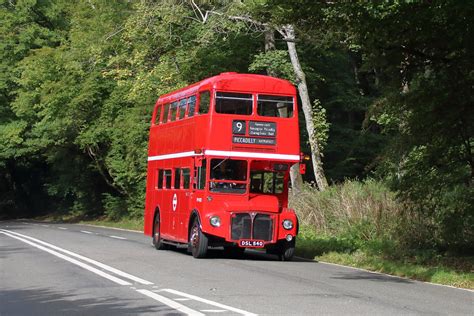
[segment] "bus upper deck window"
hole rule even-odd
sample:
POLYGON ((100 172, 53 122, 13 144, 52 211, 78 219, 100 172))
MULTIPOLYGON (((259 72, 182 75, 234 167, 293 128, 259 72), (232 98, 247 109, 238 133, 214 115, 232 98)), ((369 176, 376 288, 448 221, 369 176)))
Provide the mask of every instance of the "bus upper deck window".
POLYGON ((178 102, 173 102, 172 104, 171 102, 170 111, 170 121, 175 121, 176 119, 178 106, 178 102))
POLYGON ((188 117, 190 117, 194 116, 195 109, 196 105, 196 96, 192 96, 188 98, 188 117))
POLYGON ((162 106, 160 105, 158 105, 156 109, 155 116, 155 120, 154 124, 157 125, 161 124, 160 123, 160 119, 161 111, 162 106))
POLYGON ((258 95, 257 109, 258 115, 262 116, 277 117, 289 118, 293 116, 293 110, 294 106, 293 101, 293 97, 282 96, 262 95, 258 95))
POLYGON ((199 108, 199 114, 204 114, 208 113, 210 104, 210 95, 209 91, 205 91, 200 93, 199 108))
POLYGON ((167 104, 163 105, 163 116, 162 123, 166 123, 168 121, 169 105, 170 104, 167 104))
POLYGON ((185 115, 186 109, 186 99, 183 99, 179 101, 179 119, 183 119, 185 115))
POLYGON ((217 113, 228 114, 248 115, 252 114, 252 94, 231 93, 217 92, 216 95, 216 104, 215 108, 217 113))

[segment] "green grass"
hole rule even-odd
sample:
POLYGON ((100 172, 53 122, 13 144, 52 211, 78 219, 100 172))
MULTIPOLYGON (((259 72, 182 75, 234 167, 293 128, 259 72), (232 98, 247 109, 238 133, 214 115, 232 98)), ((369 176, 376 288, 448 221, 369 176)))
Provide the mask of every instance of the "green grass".
POLYGON ((143 231, 143 218, 123 218, 116 220, 111 220, 106 217, 102 217, 93 219, 87 219, 82 216, 78 216, 61 214, 51 214, 42 216, 35 218, 36 220, 54 222, 71 223, 75 223, 93 225, 110 227, 141 231, 143 231))
POLYGON ((106 219, 90 220, 83 220, 78 223, 85 224, 103 226, 110 227, 126 229, 139 231, 143 231, 143 219, 131 219, 125 218, 123 219, 118 220, 114 221, 111 221, 106 219))

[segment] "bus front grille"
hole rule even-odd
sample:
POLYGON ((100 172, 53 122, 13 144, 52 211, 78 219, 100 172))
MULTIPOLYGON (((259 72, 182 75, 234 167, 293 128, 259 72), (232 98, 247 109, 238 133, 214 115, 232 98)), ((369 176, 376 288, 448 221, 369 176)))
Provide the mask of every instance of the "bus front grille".
POLYGON ((240 213, 236 213, 232 215, 231 226, 231 240, 248 239, 254 239, 259 240, 268 241, 272 240, 273 232, 273 219, 269 215, 265 214, 258 214, 240 213))

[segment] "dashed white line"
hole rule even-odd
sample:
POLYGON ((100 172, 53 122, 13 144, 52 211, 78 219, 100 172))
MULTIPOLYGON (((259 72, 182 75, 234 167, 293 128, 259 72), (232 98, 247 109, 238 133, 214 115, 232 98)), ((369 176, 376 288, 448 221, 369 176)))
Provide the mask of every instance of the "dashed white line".
POLYGON ((174 298, 175 301, 188 301, 192 299, 189 298, 174 298))
POLYGON ((58 227, 58 229, 63 230, 68 230, 68 228, 62 227, 58 227))
POLYGON ((212 301, 193 295, 181 292, 176 290, 170 289, 163 289, 162 291, 168 292, 176 295, 188 298, 214 306, 238 313, 243 315, 252 316, 256 316, 257 314, 252 313, 236 308, 219 303, 212 301))
POLYGON ((40 225, 43 227, 49 227, 49 225, 40 225))
POLYGON ((226 310, 219 310, 208 309, 204 310, 200 310, 201 312, 208 313, 220 313, 228 311, 226 310))
POLYGON ((145 289, 140 289, 136 291, 138 292, 149 297, 154 299, 168 306, 185 314, 189 315, 200 316, 204 316, 205 315, 195 310, 189 308, 170 299, 145 289))
POLYGON ((109 237, 122 240, 124 240, 128 239, 123 237, 117 236, 112 235, 110 236, 109 237))
POLYGON ((93 233, 89 231, 81 230, 80 232, 88 234, 93 234, 93 233))

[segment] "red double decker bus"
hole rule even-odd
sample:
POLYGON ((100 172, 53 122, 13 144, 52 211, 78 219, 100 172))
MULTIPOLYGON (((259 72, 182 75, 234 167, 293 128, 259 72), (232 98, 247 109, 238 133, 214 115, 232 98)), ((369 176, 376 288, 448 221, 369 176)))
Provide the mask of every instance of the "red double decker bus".
POLYGON ((145 212, 144 217, 144 233, 152 238, 154 246, 162 250, 170 245, 187 246, 195 258, 205 257, 209 247, 221 247, 234 254, 239 254, 246 248, 265 248, 268 253, 278 255, 281 260, 290 260, 294 254, 298 223, 295 212, 288 208, 288 194, 289 172, 291 165, 300 161, 296 89, 288 81, 266 76, 249 74, 223 73, 160 97, 155 105, 150 130, 145 212))

